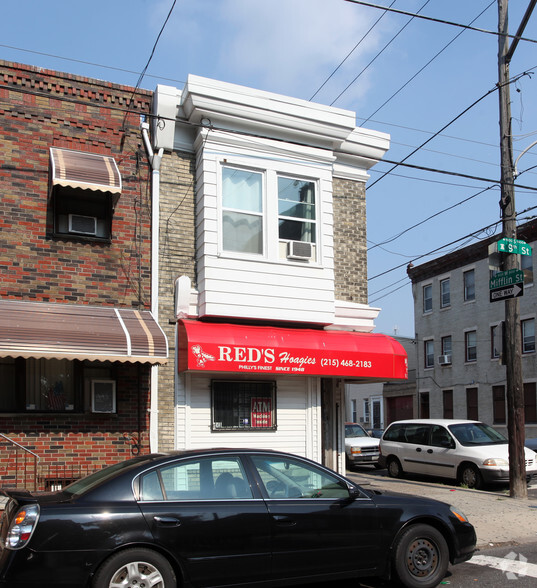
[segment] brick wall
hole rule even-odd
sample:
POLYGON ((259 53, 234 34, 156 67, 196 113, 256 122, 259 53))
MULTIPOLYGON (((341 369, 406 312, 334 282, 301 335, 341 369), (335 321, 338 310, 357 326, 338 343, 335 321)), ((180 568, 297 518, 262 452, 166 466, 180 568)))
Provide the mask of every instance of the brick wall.
MULTIPOLYGON (((24 65, 0 61, 0 266, 0 299, 43 301, 58 303, 101 305, 150 309, 151 241, 150 175, 139 130, 140 115, 150 111, 152 92, 138 89, 133 100, 133 88, 24 65), (48 197, 49 151, 50 146, 61 147, 114 156, 122 176, 123 188, 113 215, 111 243, 96 243, 54 238, 51 233, 52 223, 48 197)), ((0 414, 0 432, 36 452, 41 458, 41 464, 76 464, 99 467, 131 457, 133 445, 127 440, 141 436, 141 452, 148 452, 149 365, 117 364, 117 415, 99 415, 88 412, 76 414, 0 414)), ((14 473, 13 456, 4 451, 0 457, 0 483, 14 473)))
POLYGON ((175 335, 175 281, 179 276, 188 275, 195 287, 195 208, 194 189, 195 159, 193 154, 173 152, 164 154, 161 167, 160 212, 159 320, 168 338, 170 360, 168 364, 159 368, 159 450, 174 450, 175 426, 175 408, 174 379, 176 342, 175 335))
POLYGON ((367 283, 367 260, 365 183, 334 178, 333 185, 334 235, 335 280, 335 299, 340 300, 366 304, 368 300, 367 283))
POLYGON ((125 133, 121 132, 126 106, 134 89, 95 80, 0 61, 0 186, 0 257, 3 261, 0 285, 0 298, 73 303, 148 307, 150 303, 150 198, 148 169, 140 146, 139 115, 149 111, 151 93, 143 90, 138 92, 131 114, 125 120, 125 133), (50 146, 63 147, 114 156, 123 179, 123 190, 113 216, 111 244, 97 244, 51 238, 52 221, 48 205, 49 150, 50 146))

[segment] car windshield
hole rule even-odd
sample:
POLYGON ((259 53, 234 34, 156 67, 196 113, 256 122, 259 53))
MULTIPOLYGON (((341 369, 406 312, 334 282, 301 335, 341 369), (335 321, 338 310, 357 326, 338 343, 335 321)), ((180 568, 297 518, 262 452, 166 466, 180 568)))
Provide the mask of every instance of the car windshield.
POLYGON ((356 425, 345 425, 345 436, 348 438, 369 437, 366 431, 359 425, 355 424, 356 425))
POLYGON ((73 496, 75 495, 79 496, 87 492, 102 483, 112 478, 122 471, 128 468, 131 468, 139 462, 143 461, 147 461, 147 455, 134 458, 106 467, 96 472, 74 482, 62 489, 63 493, 73 496))
POLYGON ((448 426, 449 429, 455 437, 463 446, 482 445, 504 444, 507 443, 507 439, 500 433, 488 425, 481 423, 461 423, 448 426))

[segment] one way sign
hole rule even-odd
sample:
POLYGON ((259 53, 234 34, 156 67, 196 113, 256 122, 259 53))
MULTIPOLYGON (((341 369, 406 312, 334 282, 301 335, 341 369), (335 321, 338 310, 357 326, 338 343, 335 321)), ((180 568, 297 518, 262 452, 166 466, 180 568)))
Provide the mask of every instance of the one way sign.
POLYGON ((505 287, 490 290, 490 302, 503 300, 522 296, 524 291, 523 287, 523 283, 520 283, 505 287))

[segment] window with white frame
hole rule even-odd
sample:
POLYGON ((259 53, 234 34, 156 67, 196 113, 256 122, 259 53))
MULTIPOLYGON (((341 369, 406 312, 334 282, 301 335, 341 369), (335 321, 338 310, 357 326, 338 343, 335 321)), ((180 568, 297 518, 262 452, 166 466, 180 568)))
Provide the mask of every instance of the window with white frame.
POLYGON ((491 358, 496 359, 500 357, 502 352, 503 335, 502 332, 502 323, 496 325, 492 325, 490 330, 491 334, 491 358))
POLYGON ((424 342, 424 364, 425 368, 429 368, 434 367, 434 340, 428 340, 424 342))
POLYGON ((451 279, 447 278, 440 281, 440 304, 441 308, 445 308, 450 306, 450 280, 451 279))
POLYGON ((314 182, 301 180, 289 177, 278 176, 278 203, 279 237, 280 241, 297 241, 309 243, 315 243, 316 235, 315 186, 314 182))
POLYGON ((466 362, 475 362, 477 359, 477 331, 469 331, 465 333, 465 356, 466 362))
POLYGON ((432 285, 428 284, 423 287, 423 313, 431 312, 433 307, 432 290, 432 285))
POLYGON ((474 269, 466 271, 463 275, 464 289, 464 301, 470 301, 475 300, 475 273, 474 269))
POLYGON ((441 348, 442 362, 445 364, 451 364, 452 360, 452 336, 444 336, 441 340, 441 348))
POLYGON ((532 319, 521 320, 522 338, 522 353, 531 353, 535 352, 535 321, 532 317, 532 319))
POLYGON ((239 169, 225 166, 222 170, 222 244, 224 250, 244 253, 263 254, 263 246, 264 242, 263 233, 264 226, 263 217, 263 174, 255 171, 239 169))
POLYGON ((227 164, 222 166, 222 248, 224 252, 232 252, 284 259, 292 261, 307 261, 316 259, 317 227, 318 220, 317 185, 316 181, 280 173, 275 169, 249 169, 227 164))
POLYGON ((370 404, 369 399, 364 399, 363 403, 364 413, 364 422, 370 422, 370 404))

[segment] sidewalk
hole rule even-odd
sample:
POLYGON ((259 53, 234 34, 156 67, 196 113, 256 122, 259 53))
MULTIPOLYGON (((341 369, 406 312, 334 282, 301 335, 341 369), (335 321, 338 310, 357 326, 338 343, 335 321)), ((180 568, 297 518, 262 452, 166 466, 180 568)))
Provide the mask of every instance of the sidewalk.
MULTIPOLYGON (((476 530, 478 547, 537 542, 537 498, 515 499, 509 497, 509 492, 503 486, 495 490, 480 491, 415 479, 395 479, 388 477, 385 472, 370 474, 364 469, 357 472, 347 472, 347 477, 369 489, 417 495, 446 502, 460 509, 474 526, 476 530)), ((535 480, 531 486, 536 485, 535 480)))

